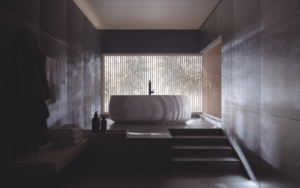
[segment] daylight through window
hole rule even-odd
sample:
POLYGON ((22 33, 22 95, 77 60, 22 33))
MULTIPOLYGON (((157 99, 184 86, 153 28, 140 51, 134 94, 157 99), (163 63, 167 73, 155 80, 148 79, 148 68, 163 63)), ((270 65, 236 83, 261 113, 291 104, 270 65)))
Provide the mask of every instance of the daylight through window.
POLYGON ((199 54, 185 55, 126 55, 108 55, 103 55, 102 78, 102 87, 103 91, 102 104, 102 112, 107 113, 108 111, 109 100, 111 95, 148 95, 148 83, 150 79, 152 83, 152 89, 154 89, 154 95, 189 95, 191 99, 192 112, 196 113, 202 111, 202 90, 201 92, 202 84, 202 58, 199 54))

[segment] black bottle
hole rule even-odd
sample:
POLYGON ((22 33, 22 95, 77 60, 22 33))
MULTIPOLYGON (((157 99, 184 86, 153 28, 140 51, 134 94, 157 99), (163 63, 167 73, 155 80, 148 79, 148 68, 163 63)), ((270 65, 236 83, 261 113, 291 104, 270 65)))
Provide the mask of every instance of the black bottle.
POLYGON ((98 117, 97 111, 96 111, 93 118, 92 119, 92 132, 99 132, 100 130, 100 119, 98 117))
POLYGON ((102 132, 106 133, 107 131, 107 122, 104 115, 102 116, 101 125, 101 132, 102 132))

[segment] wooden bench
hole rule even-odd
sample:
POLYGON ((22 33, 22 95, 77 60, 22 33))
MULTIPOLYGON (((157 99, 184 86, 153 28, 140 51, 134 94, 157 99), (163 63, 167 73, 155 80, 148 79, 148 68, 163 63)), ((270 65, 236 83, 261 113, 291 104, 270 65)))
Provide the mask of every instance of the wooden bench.
POLYGON ((51 175, 56 174, 77 156, 86 149, 89 145, 89 139, 85 138, 82 142, 77 145, 73 146, 54 146, 50 144, 45 147, 40 148, 39 153, 34 153, 30 154, 28 158, 20 158, 11 162, 9 165, 9 174, 17 174, 22 175, 20 174, 29 175, 29 174, 36 175, 51 175))

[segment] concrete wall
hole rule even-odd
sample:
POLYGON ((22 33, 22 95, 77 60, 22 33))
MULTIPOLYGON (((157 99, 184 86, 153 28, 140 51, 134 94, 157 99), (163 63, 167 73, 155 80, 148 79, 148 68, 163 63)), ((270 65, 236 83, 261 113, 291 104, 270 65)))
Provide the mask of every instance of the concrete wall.
POLYGON ((0 2, 0 49, 1 57, 0 82, 2 102, 0 108, 1 129, 0 140, 1 155, 0 156, 0 164, 1 174, 7 174, 7 163, 15 156, 11 156, 13 144, 18 138, 16 132, 13 131, 18 117, 18 113, 23 113, 17 111, 13 96, 15 86, 13 82, 15 76, 14 67, 14 59, 16 51, 17 42, 17 33, 27 25, 37 37, 42 49, 46 56, 66 64, 67 68, 66 84, 61 85, 61 100, 49 105, 50 115, 48 119, 48 127, 59 126, 64 123, 77 123, 82 126, 91 121, 93 110, 101 110, 101 102, 100 98, 101 90, 101 40, 100 33, 97 31, 72 0, 29 0, 25 1, 21 0, 4 0, 0 2))
POLYGON ((300 19, 300 1, 290 0, 222 0, 199 30, 199 51, 203 49, 219 36, 222 35, 222 125, 224 130, 241 157, 251 177, 261 188, 297 187, 300 183, 300 164, 299 160, 300 152, 300 112, 299 108, 300 100, 299 96, 300 90, 300 49, 300 19))

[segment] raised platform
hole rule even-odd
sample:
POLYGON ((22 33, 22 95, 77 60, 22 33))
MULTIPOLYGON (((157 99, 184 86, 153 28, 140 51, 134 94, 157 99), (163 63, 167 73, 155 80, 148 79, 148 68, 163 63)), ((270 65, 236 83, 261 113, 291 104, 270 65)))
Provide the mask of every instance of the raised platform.
MULTIPOLYGON (((90 137, 90 149, 89 159, 90 167, 105 172, 118 172, 122 171, 135 172, 144 172, 155 171, 157 172, 172 171, 172 148, 174 139, 170 133, 170 129, 187 129, 193 132, 197 129, 219 129, 219 128, 199 118, 193 118, 181 124, 115 124, 112 120, 107 119, 108 130, 128 130, 127 138, 105 138, 94 136, 96 137, 90 137)), ((91 131, 92 126, 90 124, 82 128, 85 130, 91 131)))
POLYGON ((34 153, 30 154, 28 158, 20 158, 14 161, 9 164, 9 174, 28 175, 49 175, 56 174, 77 156, 86 149, 89 145, 89 139, 85 139, 77 145, 73 146, 54 146, 50 144, 40 149, 39 153, 34 153))
MULTIPOLYGON (((111 120, 108 117, 107 122, 107 129, 110 130, 128 130, 127 137, 128 138, 143 138, 147 139, 166 138, 172 139, 172 137, 169 131, 169 129, 218 129, 220 128, 202 119, 198 118, 192 118, 184 123, 178 124, 171 124, 173 123, 165 124, 116 124, 111 120)), ((83 130, 90 130, 93 128, 92 127, 91 123, 83 127, 83 130)))

